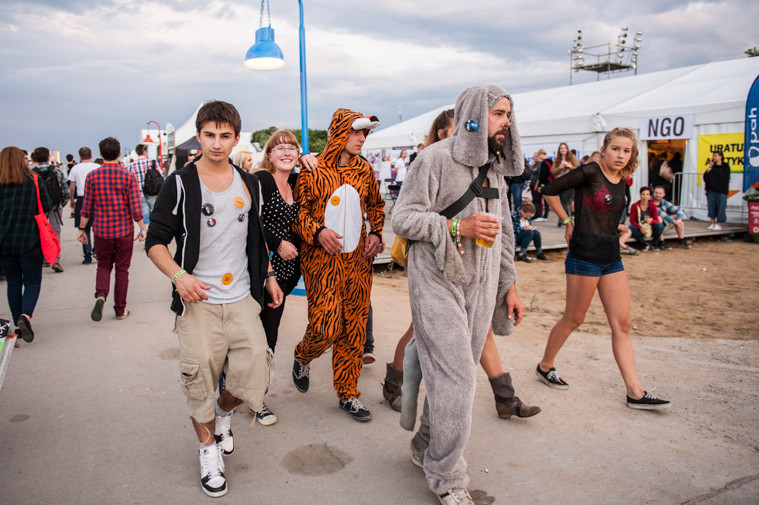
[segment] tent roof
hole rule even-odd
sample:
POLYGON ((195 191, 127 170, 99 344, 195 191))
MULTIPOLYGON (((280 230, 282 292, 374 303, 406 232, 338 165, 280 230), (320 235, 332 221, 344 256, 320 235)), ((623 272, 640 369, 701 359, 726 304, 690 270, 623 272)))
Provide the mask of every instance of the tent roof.
MULTIPOLYGON (((759 57, 717 62, 627 77, 514 94, 516 116, 521 137, 582 134, 605 131, 614 126, 623 126, 637 129, 641 118, 653 116, 677 114, 696 114, 695 124, 741 122, 748 90, 759 72, 759 57)), ((364 149, 386 148, 413 145, 423 140, 438 112, 454 106, 447 105, 408 120, 373 133, 364 144, 364 149)))

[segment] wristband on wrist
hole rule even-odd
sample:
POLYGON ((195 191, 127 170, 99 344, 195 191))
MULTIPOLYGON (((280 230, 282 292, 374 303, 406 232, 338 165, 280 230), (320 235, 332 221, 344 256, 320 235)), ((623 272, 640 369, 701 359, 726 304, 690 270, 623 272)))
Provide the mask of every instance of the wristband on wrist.
POLYGON ((178 278, 183 274, 187 273, 186 270, 183 269, 176 273, 172 279, 172 284, 175 284, 178 278))
POLYGON ((86 231, 86 228, 78 227, 78 230, 81 231, 86 231))
POLYGON ((567 224, 570 222, 572 222, 574 225, 575 220, 573 216, 570 216, 561 222, 566 225, 567 224))
POLYGON ((457 234, 458 222, 460 220, 456 219, 452 219, 451 234, 452 238, 455 238, 457 234))
POLYGON ((267 272, 266 277, 266 279, 271 278, 276 278, 277 276, 276 271, 272 270, 272 271, 267 272))

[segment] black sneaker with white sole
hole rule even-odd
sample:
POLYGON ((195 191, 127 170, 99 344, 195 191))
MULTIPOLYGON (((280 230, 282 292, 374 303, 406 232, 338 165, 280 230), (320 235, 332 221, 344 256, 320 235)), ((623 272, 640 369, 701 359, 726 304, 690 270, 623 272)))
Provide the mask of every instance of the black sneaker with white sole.
POLYGON ((256 420, 262 425, 267 426, 277 423, 277 416, 269 409, 265 403, 263 402, 261 410, 257 412, 252 409, 250 409, 251 414, 255 416, 256 420))
POLYGON ((364 407, 362 403, 355 396, 346 401, 339 400, 339 407, 346 411, 357 421, 362 422, 369 421, 372 417, 370 411, 364 407))
POLYGON ((668 408, 671 406, 671 402, 661 399, 660 399, 649 393, 644 391, 643 397, 639 399, 635 399, 627 395, 627 406, 634 409, 652 410, 656 410, 668 408))
POLYGON ((540 365, 538 364, 536 369, 536 373, 541 380, 547 385, 554 388, 563 390, 569 388, 569 384, 564 381, 557 373, 555 368, 551 368, 549 371, 545 372, 541 369, 540 365))
POLYGON ((292 375, 295 386, 299 391, 304 393, 308 391, 310 383, 310 365, 301 363, 296 358, 294 360, 292 375))

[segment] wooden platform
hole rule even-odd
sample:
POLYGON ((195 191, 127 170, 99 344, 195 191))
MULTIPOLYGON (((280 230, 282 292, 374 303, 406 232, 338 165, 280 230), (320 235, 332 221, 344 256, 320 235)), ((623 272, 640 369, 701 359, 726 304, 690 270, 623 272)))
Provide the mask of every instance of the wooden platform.
MULTIPOLYGON (((686 220, 685 225, 685 238, 690 240, 701 237, 720 236, 729 236, 734 234, 747 232, 747 224, 727 223, 722 225, 722 230, 718 231, 708 230, 709 221, 686 220)), ((564 238, 564 227, 557 227, 558 217, 551 211, 546 222, 534 222, 533 226, 540 231, 544 250, 557 250, 566 249, 567 245, 564 238)), ((390 223, 390 218, 386 217, 385 225, 383 231, 383 236, 386 246, 384 251, 375 257, 374 264, 379 265, 392 263, 390 252, 395 236, 390 223)), ((678 238, 673 226, 664 232, 664 240, 673 240, 678 238)), ((386 215, 392 209, 393 201, 386 201, 385 208, 386 215)), ((535 250, 531 243, 529 250, 535 250)), ((635 242, 631 239, 627 243, 635 242)))

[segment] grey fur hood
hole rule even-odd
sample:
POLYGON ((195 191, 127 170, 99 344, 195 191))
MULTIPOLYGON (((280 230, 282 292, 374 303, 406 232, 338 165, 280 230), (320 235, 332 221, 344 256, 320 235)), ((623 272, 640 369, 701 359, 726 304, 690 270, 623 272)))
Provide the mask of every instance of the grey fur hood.
POLYGON ((456 103, 454 113, 455 128, 453 138, 453 158, 456 162, 473 167, 480 167, 488 161, 489 152, 488 147, 488 116, 490 108, 503 97, 507 97, 512 107, 510 118, 511 123, 503 157, 497 157, 491 166, 491 170, 507 176, 518 175, 524 171, 524 163, 513 100, 506 91, 498 86, 489 84, 479 84, 465 89, 459 96, 456 103))

